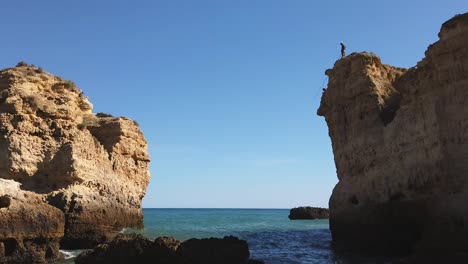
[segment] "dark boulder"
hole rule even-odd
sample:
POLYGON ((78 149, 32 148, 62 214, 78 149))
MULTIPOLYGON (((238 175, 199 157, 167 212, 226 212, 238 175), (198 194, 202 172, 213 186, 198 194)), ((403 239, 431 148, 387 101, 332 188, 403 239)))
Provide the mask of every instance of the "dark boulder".
POLYGON ((190 239, 182 243, 178 249, 177 252, 181 259, 181 263, 188 264, 209 264, 214 263, 234 264, 247 263, 250 255, 249 252, 248 245, 245 241, 232 236, 228 236, 221 239, 216 238, 198 239, 190 239))
POLYGON ((212 263, 235 264, 262 264, 263 261, 249 260, 249 250, 246 242, 235 237, 230 236, 222 239, 215 238, 203 239, 192 239, 182 242, 170 237, 160 237, 154 240, 136 234, 126 235, 121 234, 109 243, 99 245, 92 250, 88 250, 79 255, 75 261, 76 264, 99 264, 132 263, 183 264, 208 264, 212 263))
POLYGON ((288 217, 290 220, 309 219, 328 219, 329 217, 329 210, 325 208, 307 207, 298 207, 290 210, 290 213, 288 217))
POLYGON ((153 241, 141 235, 132 234, 128 235, 119 235, 108 244, 103 244, 99 245, 92 250, 88 250, 79 255, 75 261, 78 264, 89 264, 134 263, 176 263, 176 257, 175 252, 180 243, 179 241, 173 238, 165 237, 161 237, 153 241))

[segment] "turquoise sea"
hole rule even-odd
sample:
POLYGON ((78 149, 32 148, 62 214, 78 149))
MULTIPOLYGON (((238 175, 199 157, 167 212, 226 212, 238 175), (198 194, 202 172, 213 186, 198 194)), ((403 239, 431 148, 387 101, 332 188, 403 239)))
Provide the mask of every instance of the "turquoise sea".
MULTIPOLYGON (((362 258, 354 256, 338 256, 330 248, 331 238, 328 220, 296 220, 292 221, 288 219, 289 210, 285 209, 143 209, 145 228, 140 230, 126 229, 121 232, 128 233, 139 233, 152 238, 163 236, 173 236, 180 240, 185 240, 191 238, 222 237, 229 235, 234 235, 248 242, 252 258, 263 260, 268 264, 296 264, 300 263, 315 264, 323 264, 380 263, 375 260, 362 258)), ((70 258, 66 263, 73 263, 70 258)))

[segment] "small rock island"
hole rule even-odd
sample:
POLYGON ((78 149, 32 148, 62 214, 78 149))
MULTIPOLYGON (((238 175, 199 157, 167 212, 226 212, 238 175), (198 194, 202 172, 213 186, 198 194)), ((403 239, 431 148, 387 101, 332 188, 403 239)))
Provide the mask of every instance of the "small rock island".
POLYGON ((317 219, 328 219, 329 217, 329 210, 325 208, 312 207, 308 206, 306 207, 300 207, 292 208, 288 217, 291 220, 302 220, 306 219, 310 220, 317 219))

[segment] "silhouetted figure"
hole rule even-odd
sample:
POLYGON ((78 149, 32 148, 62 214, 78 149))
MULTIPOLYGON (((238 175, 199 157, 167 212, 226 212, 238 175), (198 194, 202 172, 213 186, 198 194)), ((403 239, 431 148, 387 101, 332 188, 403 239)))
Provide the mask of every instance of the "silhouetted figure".
POLYGON ((341 55, 342 57, 340 58, 344 58, 346 55, 346 47, 343 42, 340 42, 341 48, 341 55))

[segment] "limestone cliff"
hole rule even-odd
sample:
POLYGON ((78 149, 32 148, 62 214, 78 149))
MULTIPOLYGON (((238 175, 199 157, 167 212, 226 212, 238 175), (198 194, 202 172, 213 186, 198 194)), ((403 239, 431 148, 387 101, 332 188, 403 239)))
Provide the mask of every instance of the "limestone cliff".
POLYGON ((328 88, 323 93, 318 114, 325 117, 331 138, 339 182, 334 189, 330 202, 330 226, 335 247, 395 254, 407 254, 413 252, 451 252, 458 256, 468 256, 468 167, 468 13, 457 16, 443 24, 439 41, 429 46, 424 59, 413 68, 403 69, 382 64, 376 55, 368 53, 355 53, 337 61, 332 69, 325 71, 329 78, 328 88))
MULTIPOLYGON (((115 231, 128 226, 142 226, 141 202, 149 181, 147 143, 137 124, 130 119, 102 114, 93 114, 91 104, 74 83, 48 73, 39 68, 20 63, 19 66, 0 71, 0 178, 18 182, 22 190, 39 195, 44 202, 43 208, 51 205, 61 210, 65 220, 64 237, 61 244, 66 247, 89 247, 109 239, 115 231)), ((14 224, 7 226, 0 226, 0 230, 11 228, 14 224)), ((4 187, 0 181, 0 188, 4 187)))

